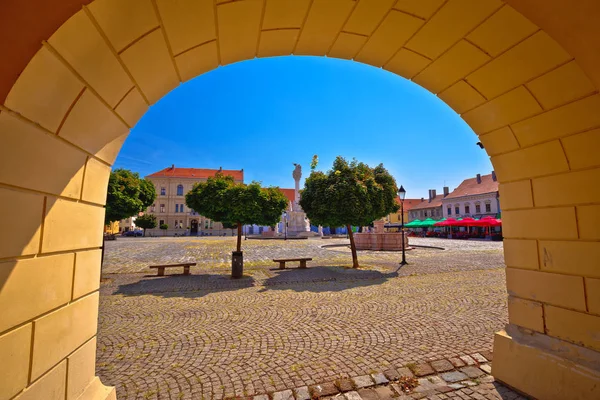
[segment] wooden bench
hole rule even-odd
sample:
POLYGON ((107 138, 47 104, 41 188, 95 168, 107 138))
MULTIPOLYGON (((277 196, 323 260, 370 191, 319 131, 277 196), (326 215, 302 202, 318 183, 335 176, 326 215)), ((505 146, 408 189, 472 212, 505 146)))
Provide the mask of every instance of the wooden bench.
POLYGON ((312 258, 291 258, 287 259, 273 259, 274 262, 278 262, 279 264, 279 269, 285 269, 285 266, 286 262, 290 262, 297 261, 300 263, 299 268, 307 268, 306 262, 308 261, 312 261, 312 258))
POLYGON ((196 263, 176 263, 178 264, 159 265, 155 265, 149 266, 149 268, 154 268, 158 270, 158 275, 156 276, 164 276, 164 274, 165 268, 180 267, 184 267, 184 275, 189 275, 190 273, 190 267, 192 266, 196 266, 196 263))

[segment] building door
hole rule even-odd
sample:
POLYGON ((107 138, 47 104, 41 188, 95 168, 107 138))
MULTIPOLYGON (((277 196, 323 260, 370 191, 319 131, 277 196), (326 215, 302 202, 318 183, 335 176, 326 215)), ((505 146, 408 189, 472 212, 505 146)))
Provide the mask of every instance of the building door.
POLYGON ((196 236, 198 232, 198 220, 194 220, 196 219, 190 221, 190 235, 192 236, 196 236))

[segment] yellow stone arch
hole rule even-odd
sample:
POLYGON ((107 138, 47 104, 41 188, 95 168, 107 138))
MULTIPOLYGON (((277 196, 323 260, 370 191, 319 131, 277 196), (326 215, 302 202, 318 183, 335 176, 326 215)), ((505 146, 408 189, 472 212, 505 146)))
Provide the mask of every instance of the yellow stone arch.
POLYGON ((47 398, 49 392, 66 399, 115 398, 114 390, 103 386, 94 375, 100 249, 106 186, 111 165, 130 129, 149 107, 180 83, 222 65, 255 57, 295 54, 323 55, 352 59, 392 71, 425 87, 456 110, 480 137, 498 174, 503 212, 510 326, 495 336, 493 371, 496 378, 528 394, 543 399, 591 398, 600 396, 600 106, 599 2, 592 0, 284 0, 58 0, 49 5, 42 0, 7 1, 0 16, 2 66, 0 78, 0 240, 0 399, 47 398))

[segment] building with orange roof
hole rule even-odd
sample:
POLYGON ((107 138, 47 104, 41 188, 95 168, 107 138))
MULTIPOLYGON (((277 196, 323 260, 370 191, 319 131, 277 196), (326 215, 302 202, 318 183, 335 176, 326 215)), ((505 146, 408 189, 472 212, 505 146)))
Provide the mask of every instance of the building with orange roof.
POLYGON ((497 217, 500 212, 498 187, 498 183, 495 172, 487 175, 482 175, 478 174, 473 178, 465 179, 454 191, 444 198, 442 202, 444 217, 461 218, 467 217, 480 218, 486 216, 490 216, 497 217))
POLYGON ((157 196, 154 204, 148 208, 146 212, 156 215, 158 224, 157 228, 147 231, 146 235, 190 235, 194 236, 198 235, 219 236, 233 234, 231 229, 224 229, 221 223, 205 218, 186 206, 185 201, 185 194, 190 191, 196 183, 203 182, 219 173, 233 177, 235 182, 243 184, 244 176, 244 169, 238 170, 211 169, 197 168, 180 168, 173 165, 145 177, 155 185, 157 196), (168 228, 165 232, 158 228, 163 224, 167 224, 168 228))
MULTIPOLYGON (((404 222, 407 223, 409 222, 409 211, 417 204, 421 203, 422 199, 405 199, 403 207, 404 213, 404 222)), ((401 210, 400 208, 396 213, 389 214, 386 222, 394 224, 395 223, 401 223, 402 219, 401 210)), ((396 203, 400 205, 400 200, 398 196, 396 198, 396 203)))
POLYGON ((409 212, 409 217, 408 222, 412 221, 416 219, 423 220, 430 218, 435 220, 439 220, 443 218, 442 203, 442 199, 449 195, 449 187, 443 187, 443 195, 438 195, 436 189, 430 189, 429 194, 427 199, 421 198, 418 204, 413 205, 409 212))

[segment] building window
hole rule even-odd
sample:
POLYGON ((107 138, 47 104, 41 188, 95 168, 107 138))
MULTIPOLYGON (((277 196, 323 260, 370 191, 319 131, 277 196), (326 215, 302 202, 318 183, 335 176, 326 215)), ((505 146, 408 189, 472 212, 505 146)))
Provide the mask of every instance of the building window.
POLYGON ((476 204, 475 207, 476 213, 481 213, 481 208, 480 204, 476 204))
POLYGON ((180 212, 183 213, 184 213, 184 204, 180 204, 180 212))
POLYGON ((447 212, 449 216, 452 215, 452 208, 450 206, 447 208, 447 212))
POLYGON ((485 206, 485 211, 486 213, 490 213, 491 211, 491 205, 490 203, 486 203, 485 206))
POLYGON ((165 187, 161 187, 160 191, 160 195, 163 196, 167 195, 166 194, 166 189, 165 187))
POLYGON ((151 212, 154 213, 155 211, 155 204, 152 204, 151 208, 151 212))
POLYGON ((163 213, 165 212, 165 206, 164 204, 160 204, 160 212, 163 213))
POLYGON ((182 228, 184 228, 183 221, 184 220, 180 220, 179 222, 180 224, 180 228, 184 229, 182 228))
POLYGON ((164 220, 159 220, 159 227, 163 225, 164 225, 164 220))
POLYGON ((465 214, 469 214, 470 212, 470 207, 469 205, 465 205, 465 214))
POLYGON ((177 186, 177 196, 183 196, 183 184, 182 186, 181 184, 177 186))
POLYGON ((458 215, 460 214, 460 210, 459 206, 455 206, 455 214, 458 215))

